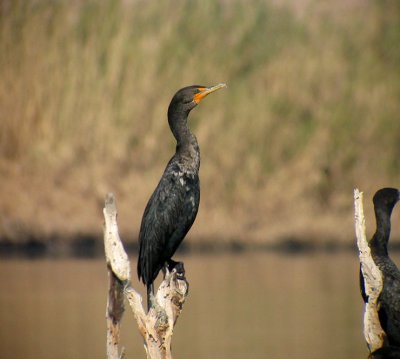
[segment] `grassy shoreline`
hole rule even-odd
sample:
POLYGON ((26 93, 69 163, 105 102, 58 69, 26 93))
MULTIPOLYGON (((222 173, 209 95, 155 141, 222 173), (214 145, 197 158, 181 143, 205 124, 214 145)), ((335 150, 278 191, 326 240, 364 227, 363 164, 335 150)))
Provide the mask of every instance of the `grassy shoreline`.
MULTIPOLYGON (((235 237, 244 243, 271 243, 292 237, 310 238, 317 244, 332 238, 344 244, 353 239, 352 189, 356 187, 365 192, 365 203, 370 231, 374 224, 370 200, 377 189, 384 186, 400 186, 400 120, 400 47, 400 9, 397 1, 340 1, 330 5, 316 1, 294 2, 239 1, 165 2, 119 1, 31 1, 22 2, 6 1, 0 8, 0 209, 0 237, 16 242, 25 241, 24 236, 47 239, 56 234, 68 238, 80 233, 101 233, 102 203, 107 191, 115 192, 119 206, 121 231, 135 239, 144 206, 175 147, 166 122, 166 110, 173 93, 182 86, 194 83, 207 85, 227 81, 228 89, 205 101, 191 115, 190 124, 200 143, 202 158, 201 174, 202 198, 199 216, 190 234, 194 241, 202 243, 202 238, 219 238, 224 243, 235 237)), ((396 221, 393 230, 400 230, 396 221)))

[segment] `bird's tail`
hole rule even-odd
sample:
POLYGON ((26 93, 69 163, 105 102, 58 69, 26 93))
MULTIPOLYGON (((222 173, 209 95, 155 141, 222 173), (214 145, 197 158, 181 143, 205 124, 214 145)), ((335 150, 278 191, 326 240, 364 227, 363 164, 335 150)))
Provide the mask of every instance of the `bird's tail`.
POLYGON ((151 297, 154 296, 154 288, 153 283, 147 285, 147 306, 148 312, 152 306, 151 297))

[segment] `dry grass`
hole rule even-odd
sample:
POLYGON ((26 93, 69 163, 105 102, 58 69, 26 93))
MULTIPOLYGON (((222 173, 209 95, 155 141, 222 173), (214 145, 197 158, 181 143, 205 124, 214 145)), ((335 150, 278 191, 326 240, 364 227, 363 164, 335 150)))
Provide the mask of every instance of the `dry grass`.
POLYGON ((240 1, 162 2, 126 1, 10 1, 0 4, 0 169, 1 175, 0 234, 7 238, 22 238, 29 232, 37 236, 101 232, 101 202, 107 190, 115 192, 120 203, 121 227, 133 239, 136 235, 143 208, 175 147, 166 122, 166 109, 173 93, 183 85, 228 83, 229 88, 208 99, 191 114, 191 125, 199 140, 202 151, 202 201, 200 214, 192 233, 195 238, 242 239, 248 241, 270 241, 285 237, 352 240, 352 188, 357 186, 366 191, 366 200, 370 199, 376 189, 384 185, 399 186, 400 144, 400 70, 400 9, 397 1, 338 2, 327 5, 316 1, 292 2, 240 1))

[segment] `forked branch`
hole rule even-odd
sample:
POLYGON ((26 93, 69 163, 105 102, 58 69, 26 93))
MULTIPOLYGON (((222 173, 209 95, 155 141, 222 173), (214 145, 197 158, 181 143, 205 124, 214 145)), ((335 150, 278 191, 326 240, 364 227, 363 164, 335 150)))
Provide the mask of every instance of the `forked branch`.
POLYGON ((148 359, 167 359, 172 358, 171 351, 171 344, 174 326, 181 312, 188 293, 188 283, 185 278, 177 274, 176 270, 167 273, 157 292, 153 301, 154 305, 148 313, 144 311, 141 295, 131 287, 130 263, 119 236, 117 221, 117 213, 115 201, 113 194, 108 194, 106 198, 103 212, 105 220, 104 231, 104 240, 107 265, 109 273, 109 292, 106 315, 107 319, 107 359, 122 359, 123 349, 119 354, 120 324, 124 311, 123 297, 125 296, 136 319, 139 330, 144 340, 144 345, 148 359))

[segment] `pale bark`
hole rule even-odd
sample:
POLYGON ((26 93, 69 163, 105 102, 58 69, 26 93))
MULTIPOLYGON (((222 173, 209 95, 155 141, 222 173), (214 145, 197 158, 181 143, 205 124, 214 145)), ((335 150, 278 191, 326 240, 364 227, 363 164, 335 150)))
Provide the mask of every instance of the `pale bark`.
POLYGON ((364 281, 365 292, 368 297, 368 301, 365 305, 364 320, 364 336, 371 353, 382 347, 385 338, 385 334, 381 327, 378 315, 378 299, 383 287, 383 278, 381 272, 373 260, 366 236, 365 229, 365 219, 363 209, 363 193, 356 189, 354 191, 355 219, 355 228, 357 239, 357 244, 359 251, 359 258, 361 265, 361 270, 363 275, 364 281))

